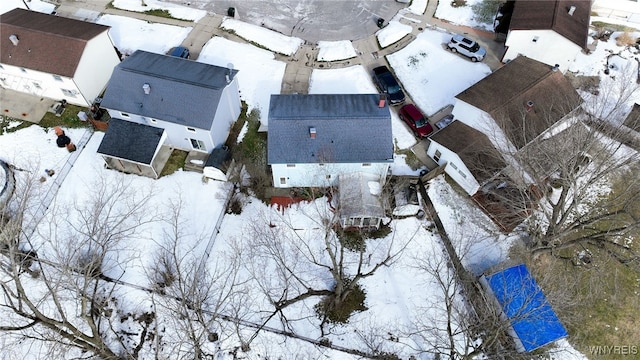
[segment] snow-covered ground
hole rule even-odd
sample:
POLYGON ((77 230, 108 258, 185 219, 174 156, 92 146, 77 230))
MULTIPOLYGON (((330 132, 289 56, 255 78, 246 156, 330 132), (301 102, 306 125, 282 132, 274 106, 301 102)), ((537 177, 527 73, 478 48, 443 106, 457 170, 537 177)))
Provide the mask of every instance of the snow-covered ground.
MULTIPOLYGON (((392 232, 387 238, 374 240, 382 244, 401 239, 406 248, 393 266, 384 267, 363 282, 368 310, 355 314, 347 325, 336 326, 329 340, 336 344, 364 350, 375 332, 391 339, 377 339, 383 351, 394 351, 404 358, 413 355, 430 340, 406 335, 415 325, 415 318, 439 319, 443 293, 435 285, 433 275, 416 266, 416 258, 421 255, 437 263, 445 260, 438 237, 430 231, 428 221, 409 218, 391 221, 392 232)), ((209 240, 215 221, 220 214, 228 185, 213 181, 203 182, 200 174, 181 171, 156 181, 103 169, 101 158, 95 153, 103 134, 95 133, 67 176, 43 225, 62 211, 79 217, 82 201, 91 197, 99 184, 121 184, 130 190, 143 189, 151 195, 149 208, 165 219, 177 201, 183 203, 184 234, 181 251, 194 260, 200 259, 209 240)), ((207 42, 197 61, 237 69, 242 100, 252 109, 260 110, 262 123, 266 125, 270 94, 279 94, 286 64, 275 59, 275 53, 293 54, 302 41, 235 20, 226 19, 222 26, 269 50, 216 37, 207 42)), ((490 73, 486 64, 476 64, 449 53, 442 45, 450 35, 434 30, 425 30, 404 49, 388 56, 388 60, 414 102, 429 116, 454 101, 454 96, 490 73)), ((431 182, 429 193, 456 247, 464 250, 462 258, 464 265, 477 274, 506 259, 508 247, 513 238, 501 235, 490 220, 456 192, 440 177, 431 182)), ((42 174, 43 180, 35 190, 35 204, 46 195, 58 175, 47 177, 44 169, 60 169, 70 157, 68 151, 56 147, 53 131, 32 127, 0 136, 0 157, 23 171, 17 171, 18 178, 26 178, 28 174, 42 174)), ((270 220, 259 225, 284 225, 284 218, 310 237, 317 225, 307 214, 327 203, 324 197, 312 203, 295 206, 281 213, 250 197, 245 199, 242 214, 225 216, 210 259, 225 259, 229 245, 240 245, 247 240, 247 226, 265 218, 270 220)), ((182 42, 191 29, 146 22, 113 15, 101 15, 96 22, 111 26, 111 35, 117 48, 125 54, 141 49, 161 53, 182 42)), ((108 274, 142 286, 149 285, 148 271, 166 224, 158 220, 141 226, 139 236, 123 240, 110 260, 115 265, 122 259, 126 265, 113 266, 108 274)), ((313 70, 308 93, 377 93, 366 69, 361 64, 347 68, 313 70)), ((251 345, 252 354, 267 354, 272 357, 293 358, 299 356, 313 358, 351 359, 356 357, 261 331, 251 345)), ((616 46, 611 42, 600 42, 593 54, 580 56, 570 70, 587 75, 602 75, 607 54, 618 51, 622 60, 613 60, 614 71, 628 61, 635 62, 635 54, 616 46)), ((177 6, 158 1, 145 0, 146 8, 137 0, 115 0, 113 6, 140 12, 150 8, 168 9, 174 17, 196 21, 204 16, 200 10, 177 6)), ((319 338, 317 318, 311 312, 315 301, 309 300, 294 309, 302 320, 292 322, 296 331, 305 336, 319 338)), ((319 43, 318 61, 335 61, 357 56, 350 41, 319 43)), ((452 8, 448 2, 440 2, 436 16, 454 23, 476 26, 470 7, 452 8)), ((258 313, 268 309, 267 301, 250 278, 246 289, 254 289, 247 307, 256 313, 247 316, 252 321, 264 320, 258 313)), ((416 139, 392 111, 393 134, 399 149, 405 149, 414 144, 416 139)), ((407 34, 407 26, 394 21, 379 38, 391 44, 407 34)), ((581 355, 562 341, 563 350, 552 355, 557 359, 581 359, 581 355)), ((399 155, 392 167, 392 173, 398 175, 414 174, 399 155)), ((424 13, 427 0, 414 0, 408 11, 418 14, 424 13)), ((50 4, 34 0, 28 6, 39 11, 52 12, 50 4)), ((43 255, 54 250, 45 236, 37 240, 43 255)), ((15 0, 5 0, 0 3, 0 13, 23 3, 15 0)), ((141 298, 122 298, 127 302, 145 301, 144 293, 132 292, 128 295, 141 298)), ((83 130, 66 129, 73 141, 82 137, 83 130)), ((13 349, 12 356, 25 357, 28 347, 13 349)), ((231 337, 218 346, 232 348, 238 339, 231 337)), ((270 320, 268 326, 279 327, 278 321, 270 320)), ((71 224, 78 219, 72 216, 67 219, 71 224)))

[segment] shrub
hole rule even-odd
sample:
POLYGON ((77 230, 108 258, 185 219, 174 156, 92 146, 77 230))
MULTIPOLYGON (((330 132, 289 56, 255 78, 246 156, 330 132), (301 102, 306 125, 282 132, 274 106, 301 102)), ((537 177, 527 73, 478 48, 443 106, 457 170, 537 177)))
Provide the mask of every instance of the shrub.
POLYGON ((481 23, 492 24, 494 20, 499 7, 504 1, 500 0, 483 0, 472 5, 474 16, 474 20, 481 23))
POLYGON ((615 38, 617 47, 618 46, 631 46, 636 44, 636 37, 633 36, 630 32, 626 31, 625 30, 622 34, 615 38))

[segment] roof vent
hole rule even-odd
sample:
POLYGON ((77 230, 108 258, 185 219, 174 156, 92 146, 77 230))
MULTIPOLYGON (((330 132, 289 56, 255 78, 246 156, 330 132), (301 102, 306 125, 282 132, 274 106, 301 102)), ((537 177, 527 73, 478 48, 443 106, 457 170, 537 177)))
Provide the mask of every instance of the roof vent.
POLYGON ((314 127, 310 127, 309 130, 309 134, 311 139, 315 139, 316 137, 316 128, 314 127))
POLYGON ((525 106, 526 111, 529 112, 531 111, 534 105, 534 102, 530 100, 528 101, 527 102, 525 106))
POLYGON ((14 46, 17 46, 19 42, 18 36, 14 34, 13 34, 9 36, 9 40, 13 43, 14 46))
POLYGON ((552 68, 552 72, 553 71, 555 72, 559 70, 559 64, 555 64, 552 68))
POLYGON ((576 9, 576 6, 572 5, 573 6, 570 6, 568 10, 568 14, 569 16, 573 16, 574 13, 576 9))
POLYGON ((150 94, 150 89, 151 91, 150 85, 148 83, 144 83, 142 87, 143 90, 146 95, 150 94))

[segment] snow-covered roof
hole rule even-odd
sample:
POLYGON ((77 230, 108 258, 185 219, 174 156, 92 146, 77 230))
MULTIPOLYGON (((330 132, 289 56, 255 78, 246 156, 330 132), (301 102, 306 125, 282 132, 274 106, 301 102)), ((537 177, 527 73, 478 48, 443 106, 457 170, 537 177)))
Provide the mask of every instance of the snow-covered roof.
POLYGON ((379 176, 367 173, 357 172, 355 173, 341 174, 338 179, 339 189, 339 210, 341 218, 364 217, 370 217, 381 218, 385 216, 384 210, 381 200, 381 180, 379 176))

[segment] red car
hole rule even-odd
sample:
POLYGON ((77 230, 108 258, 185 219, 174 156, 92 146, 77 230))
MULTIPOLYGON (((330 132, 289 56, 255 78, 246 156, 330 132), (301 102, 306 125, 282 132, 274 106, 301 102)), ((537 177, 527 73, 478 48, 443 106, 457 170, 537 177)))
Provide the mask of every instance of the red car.
POLYGON ((407 123, 415 135, 419 137, 425 137, 432 133, 433 129, 431 125, 426 118, 417 107, 413 104, 408 104, 399 109, 399 117, 406 123, 407 123))

